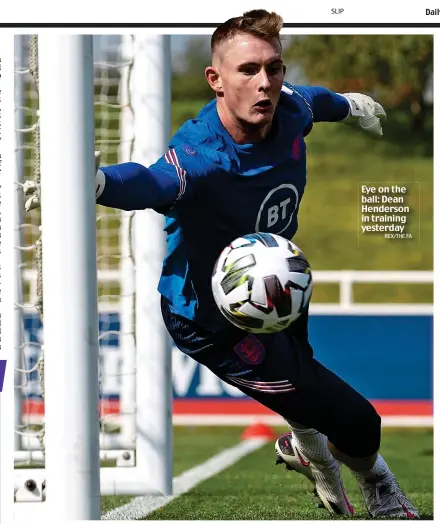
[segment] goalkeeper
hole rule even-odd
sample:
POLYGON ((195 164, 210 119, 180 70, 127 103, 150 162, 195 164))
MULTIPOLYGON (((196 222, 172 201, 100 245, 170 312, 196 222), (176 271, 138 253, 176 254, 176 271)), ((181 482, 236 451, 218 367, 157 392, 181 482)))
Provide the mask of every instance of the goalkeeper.
MULTIPOLYGON (((262 10, 255 10, 221 24, 211 36, 212 65, 205 69, 205 77, 215 94, 215 99, 201 110, 197 118, 186 122, 170 141, 169 150, 149 168, 132 162, 100 168, 96 176, 97 204, 127 210, 152 209, 165 216, 168 248, 159 285, 162 301, 162 313, 168 330, 178 348, 212 370, 220 378, 284 417, 292 431, 275 442, 278 461, 303 474, 312 482, 324 506, 332 513, 351 516, 353 511, 343 487, 339 462, 345 463, 357 479, 370 517, 417 518, 418 513, 401 489, 379 451, 381 434, 381 420, 371 404, 353 388, 314 359, 307 332, 308 312, 283 332, 256 336, 247 335, 226 321, 215 305, 211 291, 211 270, 222 249, 236 237, 257 231, 280 234, 291 240, 298 228, 298 211, 306 183, 306 151, 304 139, 317 121, 341 122, 377 136, 382 135, 381 120, 385 118, 383 107, 368 96, 356 93, 338 94, 319 86, 293 86, 285 82, 280 35, 283 22, 279 15, 262 10), (256 358, 251 363, 245 356, 251 350, 256 358)), ((36 193, 27 200, 27 210, 39 204, 36 193)))

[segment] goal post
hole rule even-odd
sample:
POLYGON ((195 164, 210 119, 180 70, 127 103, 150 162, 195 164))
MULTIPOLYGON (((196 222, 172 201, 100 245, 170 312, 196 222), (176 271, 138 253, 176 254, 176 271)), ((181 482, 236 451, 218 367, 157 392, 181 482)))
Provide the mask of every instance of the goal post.
POLYGON ((58 518, 81 520, 98 520, 100 516, 98 343, 97 280, 96 253, 96 221, 94 155, 93 47, 91 36, 45 34, 39 37, 39 79, 41 175, 41 202, 45 361, 45 438, 46 500, 49 512, 58 518))
MULTIPOLYGON (((163 323, 157 286, 165 251, 164 218, 150 209, 135 213, 134 246, 136 265, 135 286, 137 290, 136 301, 136 340, 139 368, 144 369, 149 367, 149 380, 137 377, 137 430, 140 436, 136 455, 142 468, 155 471, 155 487, 166 495, 172 494, 172 388, 170 383, 172 346, 163 323)), ((134 108, 134 159, 144 165, 151 165, 166 152, 170 134, 171 76, 167 66, 170 62, 170 38, 165 36, 153 37, 145 35, 134 40, 134 67, 132 73, 132 104, 134 108), (144 133, 147 138, 139 140, 144 133)))
POLYGON ((87 36, 56 36, 52 32, 31 41, 38 43, 37 71, 31 77, 29 67, 16 71, 16 79, 23 84, 16 122, 18 167, 16 182, 19 188, 32 177, 40 188, 39 160, 41 155, 41 234, 39 210, 17 215, 17 274, 23 278, 23 293, 17 296, 16 374, 15 463, 26 467, 15 470, 15 518, 55 515, 73 519, 99 520, 99 495, 172 495, 172 418, 171 343, 162 319, 157 286, 166 247, 163 217, 152 211, 122 212, 95 205, 94 176, 94 150, 102 150, 102 165, 131 160, 149 166, 167 151, 170 134, 171 76, 170 36, 146 34, 118 36, 117 53, 113 48, 92 57, 92 39, 108 42, 106 38, 87 36), (116 374, 114 366, 110 376, 104 361, 116 346, 121 359, 116 374), (113 407, 112 386, 117 381, 119 385, 118 411, 113 407), (111 467, 100 463, 100 459, 116 461, 111 467), (43 384, 40 389, 35 377, 39 371, 43 384), (42 280, 38 259, 42 251, 42 280), (42 354, 44 367, 36 366, 42 354))

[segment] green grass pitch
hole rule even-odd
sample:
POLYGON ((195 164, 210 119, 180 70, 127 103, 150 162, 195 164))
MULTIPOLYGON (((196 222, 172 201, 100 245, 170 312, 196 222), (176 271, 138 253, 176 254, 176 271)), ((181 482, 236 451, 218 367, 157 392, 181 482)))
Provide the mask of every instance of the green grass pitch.
MULTIPOLYGON (((316 507, 316 500, 311 493, 311 484, 304 478, 294 472, 287 472, 283 466, 275 466, 273 443, 269 443, 262 448, 248 455, 231 467, 202 483, 163 507, 146 516, 144 520, 332 520, 332 516, 325 510, 316 507)), ((404 490, 419 510, 422 520, 433 520, 433 431, 429 428, 384 428, 381 451, 404 490)), ((174 476, 178 475, 187 469, 203 462, 226 447, 230 447, 239 442, 243 428, 176 427, 174 438, 174 476)), ((356 519, 368 519, 357 484, 349 472, 344 468, 344 479, 350 500, 356 511, 356 519)), ((102 503, 103 514, 112 509, 128 502, 130 497, 104 497, 102 503)), ((286 428, 276 428, 277 432, 282 433, 286 428)))

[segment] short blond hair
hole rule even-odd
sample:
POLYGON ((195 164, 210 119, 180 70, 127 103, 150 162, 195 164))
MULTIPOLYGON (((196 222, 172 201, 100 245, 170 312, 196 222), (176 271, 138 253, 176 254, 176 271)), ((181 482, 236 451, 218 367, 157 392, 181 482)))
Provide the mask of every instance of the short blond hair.
POLYGON ((280 32, 283 25, 283 20, 281 16, 274 12, 269 12, 260 8, 260 10, 252 10, 244 13, 243 16, 232 18, 217 27, 211 38, 211 52, 213 53, 218 46, 222 43, 229 40, 238 34, 249 34, 265 40, 277 39, 281 48, 280 32))

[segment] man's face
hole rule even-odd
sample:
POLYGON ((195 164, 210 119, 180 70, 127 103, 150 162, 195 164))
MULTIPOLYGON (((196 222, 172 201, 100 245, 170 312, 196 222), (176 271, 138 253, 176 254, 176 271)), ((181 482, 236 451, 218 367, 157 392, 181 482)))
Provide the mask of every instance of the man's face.
POLYGON ((230 113, 241 122, 256 126, 265 126, 271 122, 279 99, 284 77, 284 67, 282 62, 280 45, 276 39, 269 41, 263 40, 251 35, 243 34, 238 34, 231 40, 222 44, 218 52, 218 62, 219 79, 221 86, 220 96, 224 96, 224 101, 230 113))

